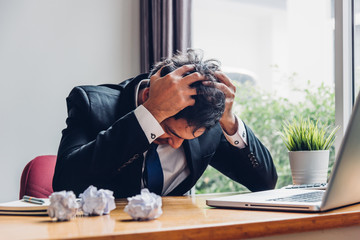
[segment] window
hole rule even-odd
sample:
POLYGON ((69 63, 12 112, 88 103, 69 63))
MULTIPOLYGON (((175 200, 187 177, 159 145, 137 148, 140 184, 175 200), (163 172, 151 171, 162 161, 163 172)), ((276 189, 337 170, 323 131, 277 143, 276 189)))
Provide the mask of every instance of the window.
POLYGON ((360 90, 360 0, 355 0, 354 3, 354 57, 355 77, 355 82, 354 91, 355 96, 357 96, 360 90))
MULTIPOLYGON (((222 70, 228 74, 237 84, 237 96, 235 110, 236 114, 249 126, 269 149, 276 165, 279 177, 277 188, 281 187, 292 183, 289 163, 286 149, 280 137, 279 131, 284 120, 290 120, 295 117, 301 116, 319 120, 322 124, 335 125, 334 29, 334 2, 329 0, 193 0, 193 47, 203 49, 207 58, 218 58, 222 63, 222 70)), ((196 185, 196 193, 238 191, 244 189, 238 184, 229 180, 210 166, 196 185)), ((334 149, 331 150, 330 168, 334 161, 334 149)))

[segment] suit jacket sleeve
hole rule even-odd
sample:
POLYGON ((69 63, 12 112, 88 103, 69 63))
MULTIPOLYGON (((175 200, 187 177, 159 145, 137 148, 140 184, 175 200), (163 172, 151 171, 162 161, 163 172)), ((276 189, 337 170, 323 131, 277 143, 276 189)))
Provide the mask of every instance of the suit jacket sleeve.
POLYGON ((275 187, 277 180, 277 173, 271 156, 268 150, 253 133, 249 127, 245 125, 245 128, 247 132, 248 139, 248 145, 242 149, 232 146, 226 139, 224 135, 221 139, 219 146, 210 164, 225 175, 247 187, 250 191, 258 191, 272 189, 275 187))
MULTIPOLYGON (((67 128, 63 130, 63 134, 58 151, 58 155, 53 182, 53 188, 55 191, 64 190, 72 190, 76 193, 80 193, 91 184, 97 184, 100 188, 102 183, 107 182, 111 182, 111 178, 119 173, 123 167, 131 163, 136 155, 143 153, 149 145, 148 141, 132 111, 120 117, 106 129, 98 130, 96 129, 92 113, 98 111, 104 111, 104 107, 109 99, 99 97, 96 102, 91 102, 87 92, 81 87, 76 87, 72 91, 67 99, 68 113, 67 124, 67 128)), ((97 114, 97 116, 108 116, 105 112, 102 114, 97 114)))

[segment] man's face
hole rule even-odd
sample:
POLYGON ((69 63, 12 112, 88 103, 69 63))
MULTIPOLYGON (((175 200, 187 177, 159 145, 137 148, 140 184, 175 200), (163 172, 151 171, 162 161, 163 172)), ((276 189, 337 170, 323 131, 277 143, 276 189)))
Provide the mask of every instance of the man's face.
POLYGON ((169 144, 172 148, 176 149, 180 147, 185 139, 189 140, 192 139, 196 138, 200 136, 204 133, 205 129, 206 128, 202 128, 198 129, 195 133, 193 133, 194 127, 189 126, 186 120, 184 119, 176 119, 172 117, 165 120, 160 124, 165 132, 165 133, 159 137, 155 140, 154 139, 154 143, 159 144, 169 144))

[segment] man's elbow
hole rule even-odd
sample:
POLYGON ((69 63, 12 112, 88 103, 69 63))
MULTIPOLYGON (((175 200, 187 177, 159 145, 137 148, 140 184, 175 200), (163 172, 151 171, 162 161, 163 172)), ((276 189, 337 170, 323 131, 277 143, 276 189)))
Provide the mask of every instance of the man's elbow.
POLYGON ((55 173, 52 180, 52 187, 54 192, 65 190, 64 182, 60 179, 59 174, 56 173, 56 169, 55 172, 55 173))
POLYGON ((278 178, 278 176, 276 170, 274 169, 271 180, 269 182, 269 189, 274 189, 276 185, 278 178))
POLYGON ((274 169, 271 173, 267 173, 266 175, 261 178, 262 179, 261 183, 256 186, 255 185, 252 189, 248 189, 251 190, 253 192, 260 191, 264 191, 274 189, 277 183, 278 176, 276 170, 274 169))
MULTIPOLYGON (((52 181, 52 187, 54 192, 66 190, 69 190, 70 183, 71 185, 71 179, 70 181, 71 175, 67 172, 63 170, 65 170, 61 165, 57 164, 55 168, 54 175, 52 181)), ((59 158, 58 156, 58 160, 59 162, 59 158)))

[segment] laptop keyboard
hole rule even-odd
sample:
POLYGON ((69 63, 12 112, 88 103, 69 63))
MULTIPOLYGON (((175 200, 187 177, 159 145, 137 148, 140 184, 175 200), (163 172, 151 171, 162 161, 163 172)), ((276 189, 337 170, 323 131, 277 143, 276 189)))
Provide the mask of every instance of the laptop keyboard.
POLYGON ((307 189, 314 189, 325 190, 327 186, 327 183, 312 183, 314 184, 309 184, 293 185, 289 185, 282 188, 285 189, 302 189, 300 188, 307 189))
POLYGON ((312 191, 308 193, 306 193, 293 195, 288 197, 283 197, 271 199, 266 200, 268 201, 272 201, 291 202, 317 202, 322 200, 322 195, 323 197, 324 192, 320 191, 312 191))

